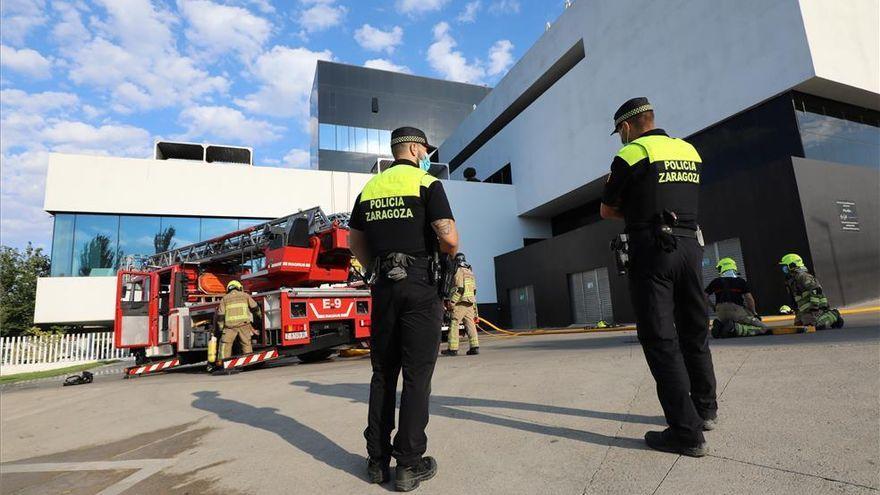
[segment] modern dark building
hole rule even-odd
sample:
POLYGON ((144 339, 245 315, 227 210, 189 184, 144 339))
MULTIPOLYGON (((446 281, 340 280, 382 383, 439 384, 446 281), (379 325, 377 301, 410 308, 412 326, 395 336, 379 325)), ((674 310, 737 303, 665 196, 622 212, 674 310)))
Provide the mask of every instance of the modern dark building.
MULTIPOLYGON (((753 287, 761 313, 773 313, 783 304, 791 304, 783 286, 783 276, 777 262, 790 251, 802 255, 808 267, 817 274, 830 301, 840 306, 872 300, 880 294, 880 132, 880 112, 796 92, 788 92, 686 138, 699 150, 703 160, 700 221, 706 241, 703 263, 704 283, 716 276, 715 265, 720 258, 733 257, 753 287)), ((520 326, 529 321, 530 309, 516 306, 524 287, 534 300, 534 323, 538 326, 559 326, 601 320, 634 321, 626 278, 616 275, 616 266, 608 241, 622 230, 623 223, 601 220, 598 209, 605 177, 601 177, 586 185, 584 195, 594 199, 551 217, 553 237, 496 257, 496 276, 499 301, 508 301, 509 324, 520 326), (513 297, 500 298, 503 292, 514 293, 513 297)))
POLYGON ((512 185, 516 189, 518 217, 547 226, 544 238, 524 238, 521 248, 495 256, 495 281, 501 322, 516 328, 595 323, 599 320, 635 322, 626 276, 618 276, 609 241, 625 227, 620 221, 600 220, 598 207, 612 158, 621 145, 618 136, 609 136, 614 110, 630 97, 647 96, 654 106, 658 126, 693 143, 704 158, 700 219, 706 242, 702 273, 706 284, 714 275, 718 258, 732 256, 752 286, 761 312, 772 313, 788 300, 778 262, 785 253, 799 253, 819 279, 833 306, 851 305, 880 300, 880 59, 875 4, 808 0, 745 0, 733 3, 686 0, 676 4, 675 15, 668 15, 665 3, 637 0, 630 2, 574 2, 440 147, 440 160, 448 163, 454 179, 462 178, 464 169, 474 167, 478 177, 512 185))
POLYGON ((370 173, 378 158, 390 156, 390 134, 393 129, 406 125, 418 127, 424 131, 431 143, 441 143, 489 92, 491 88, 318 60, 311 96, 311 168, 323 170, 370 173))

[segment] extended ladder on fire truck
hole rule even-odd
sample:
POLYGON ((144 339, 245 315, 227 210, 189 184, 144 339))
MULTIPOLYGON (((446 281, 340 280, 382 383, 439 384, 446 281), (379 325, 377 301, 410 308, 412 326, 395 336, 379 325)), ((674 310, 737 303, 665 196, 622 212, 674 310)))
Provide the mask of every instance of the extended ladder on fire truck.
POLYGON ((229 370, 295 355, 302 359, 328 357, 334 347, 366 339, 369 335, 369 291, 344 285, 348 281, 351 256, 345 215, 326 215, 316 207, 194 244, 173 249, 137 260, 129 259, 127 268, 119 271, 115 336, 117 347, 130 347, 140 362, 126 370, 125 377, 134 377, 207 361, 207 344, 214 331, 214 315, 227 281, 238 277, 264 309, 257 352, 228 358, 217 364, 219 369, 229 370), (252 272, 246 265, 260 261, 261 266, 252 272))

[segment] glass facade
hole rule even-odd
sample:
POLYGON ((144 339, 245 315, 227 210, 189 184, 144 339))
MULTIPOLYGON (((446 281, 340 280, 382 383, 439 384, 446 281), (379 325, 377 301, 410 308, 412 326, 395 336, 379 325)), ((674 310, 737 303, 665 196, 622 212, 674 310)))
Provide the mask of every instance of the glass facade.
POLYGON ((384 155, 390 155, 390 139, 391 131, 320 123, 319 128, 319 148, 325 150, 354 152, 384 155))
POLYGON ((270 219, 204 218, 193 217, 83 214, 69 214, 59 213, 54 216, 54 223, 51 258, 51 276, 113 276, 126 256, 145 256, 205 240, 236 230, 264 222, 270 219))
POLYGON ((799 129, 806 158, 855 165, 880 166, 880 113, 808 95, 795 93, 793 100, 799 129))

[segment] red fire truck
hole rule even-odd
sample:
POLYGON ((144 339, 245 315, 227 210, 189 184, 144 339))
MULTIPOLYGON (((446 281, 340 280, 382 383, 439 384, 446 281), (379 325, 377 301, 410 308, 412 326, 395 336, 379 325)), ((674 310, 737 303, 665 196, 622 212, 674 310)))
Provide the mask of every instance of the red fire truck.
POLYGON ((324 359, 340 347, 360 344, 368 340, 370 329, 370 293, 362 284, 349 284, 351 257, 347 226, 342 222, 327 217, 320 208, 313 208, 202 242, 166 251, 129 264, 118 272, 114 338, 116 347, 130 349, 136 360, 135 366, 126 369, 125 377, 142 375, 207 361, 210 337, 219 335, 216 312, 228 281, 238 279, 262 308, 264 317, 254 322, 256 333, 253 353, 224 359, 218 369, 231 370, 293 355, 306 362, 324 359))

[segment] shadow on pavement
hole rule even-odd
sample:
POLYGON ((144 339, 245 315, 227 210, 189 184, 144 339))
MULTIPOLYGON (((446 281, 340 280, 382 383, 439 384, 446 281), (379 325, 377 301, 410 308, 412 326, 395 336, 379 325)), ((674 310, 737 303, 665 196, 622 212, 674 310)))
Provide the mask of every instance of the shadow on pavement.
MULTIPOLYGON (((566 427, 546 425, 505 417, 499 417, 472 411, 463 410, 456 407, 478 407, 510 409, 576 416, 666 426, 662 417, 610 413, 512 401, 472 398, 431 395, 431 414, 448 418, 468 420, 545 435, 553 436, 605 446, 614 442, 615 447, 639 450, 648 450, 641 440, 615 437, 566 427)), ((296 386, 305 387, 307 392, 326 396, 344 398, 368 405, 369 385, 352 383, 324 384, 303 380, 290 383, 296 386)))
POLYGON ((274 433, 293 446, 329 466, 351 475, 358 479, 362 479, 361 474, 365 472, 365 458, 347 451, 321 433, 292 418, 278 413, 276 408, 255 407, 235 400, 221 398, 217 391, 200 391, 193 394, 197 398, 192 401, 192 406, 215 414, 221 419, 254 427, 274 433))

